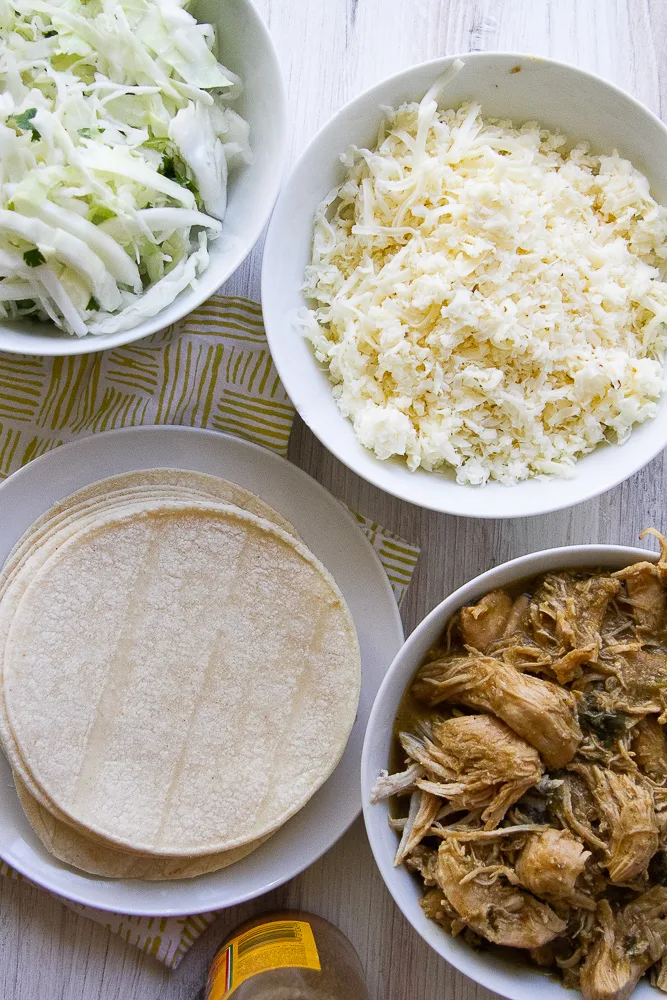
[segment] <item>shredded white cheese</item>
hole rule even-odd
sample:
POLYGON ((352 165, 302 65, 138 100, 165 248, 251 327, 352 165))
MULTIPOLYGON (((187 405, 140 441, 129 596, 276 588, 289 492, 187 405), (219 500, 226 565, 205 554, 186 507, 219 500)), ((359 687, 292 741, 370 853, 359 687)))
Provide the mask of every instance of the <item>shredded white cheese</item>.
POLYGON ((330 193, 316 212, 312 263, 307 268, 304 292, 313 305, 300 319, 320 361, 327 365, 340 411, 352 420, 359 441, 382 459, 403 455, 410 469, 453 466, 459 483, 483 484, 492 478, 510 486, 530 477, 572 476, 575 461, 605 440, 623 444, 634 426, 654 416, 662 389, 667 315, 667 210, 653 201, 646 178, 616 153, 599 157, 532 122, 516 128, 509 122, 482 118, 477 104, 441 112, 435 102, 442 80, 422 100, 390 112, 375 150, 351 148, 342 160, 349 169, 344 183, 330 193))

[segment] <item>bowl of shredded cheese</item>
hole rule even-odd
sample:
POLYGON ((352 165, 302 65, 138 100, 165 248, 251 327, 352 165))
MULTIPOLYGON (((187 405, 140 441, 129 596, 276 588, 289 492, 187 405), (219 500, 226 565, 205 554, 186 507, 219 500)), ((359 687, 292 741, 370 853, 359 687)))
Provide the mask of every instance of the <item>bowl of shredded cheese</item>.
POLYGON ((562 63, 509 53, 475 53, 428 62, 392 77, 358 97, 334 116, 304 151, 276 204, 265 247, 262 293, 267 335, 280 376, 306 424, 339 459, 368 481, 401 498, 431 509, 480 517, 524 516, 566 507, 607 490, 641 468, 667 444, 663 397, 667 310, 667 127, 638 101, 598 77, 562 63))

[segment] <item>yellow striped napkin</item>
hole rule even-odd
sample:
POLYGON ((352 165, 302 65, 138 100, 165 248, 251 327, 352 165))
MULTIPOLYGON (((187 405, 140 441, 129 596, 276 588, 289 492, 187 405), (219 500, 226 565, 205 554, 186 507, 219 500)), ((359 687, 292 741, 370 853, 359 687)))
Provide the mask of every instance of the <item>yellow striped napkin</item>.
MULTIPOLYGON (((285 456, 295 411, 282 386, 272 362, 264 332, 260 305, 244 297, 215 295, 180 323, 138 343, 97 354, 63 358, 46 358, 0 354, 0 480, 34 458, 81 435, 128 426, 174 424, 213 429, 239 435, 285 456)), ((173 969, 217 914, 211 912, 183 918, 146 918, 111 914, 68 902, 70 908, 97 921, 173 969)), ((361 515, 353 512, 383 563, 399 605, 409 585, 419 553, 418 548, 361 515)), ((0 862, 0 876, 20 877, 6 865, 0 862)))

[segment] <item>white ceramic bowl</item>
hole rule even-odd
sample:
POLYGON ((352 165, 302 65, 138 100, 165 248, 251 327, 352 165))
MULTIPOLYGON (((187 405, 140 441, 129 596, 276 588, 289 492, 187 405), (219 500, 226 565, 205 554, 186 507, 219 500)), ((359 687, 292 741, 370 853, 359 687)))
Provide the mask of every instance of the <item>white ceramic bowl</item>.
MULTIPOLYGON (((410 636, 393 662, 379 690, 368 722, 362 755, 362 797, 365 823, 371 847, 380 872, 392 896, 406 918, 429 945, 456 968, 478 983, 511 1000, 576 1000, 577 994, 567 990, 554 979, 533 968, 512 962, 491 951, 476 952, 459 938, 450 937, 438 924, 426 918, 419 904, 423 892, 416 879, 402 866, 392 867, 398 841, 396 833, 388 826, 389 802, 370 804, 370 791, 381 770, 388 768, 393 725, 399 703, 414 674, 440 636, 448 619, 463 605, 473 603, 493 589, 546 572, 578 567, 619 569, 640 560, 657 561, 657 554, 644 549, 607 545, 582 545, 551 549, 526 555, 500 565, 482 574, 450 595, 428 615, 410 636)), ((647 1000, 659 993, 643 980, 633 994, 634 1000, 647 1000)))
MULTIPOLYGON (((625 447, 602 446, 578 463, 574 480, 529 481, 510 488, 494 483, 482 488, 457 485, 451 473, 410 472, 400 460, 382 462, 357 442, 350 422, 339 413, 326 375, 293 321, 305 302, 300 290, 311 250, 313 214, 321 199, 345 177, 339 157, 349 145, 371 145, 383 118, 381 107, 419 99, 456 56, 452 56, 413 67, 371 88, 339 111, 315 137, 300 158, 277 200, 265 245, 262 284, 264 318, 271 351, 284 386, 307 425, 330 451, 363 478, 397 497, 434 510, 479 517, 513 517, 547 512, 575 504, 609 489, 640 469, 667 444, 667 400, 654 420, 636 429, 625 447)), ((559 62, 509 53, 473 53, 460 56, 466 64, 442 94, 441 104, 455 107, 468 98, 481 102, 484 114, 509 118, 519 123, 533 119, 576 140, 588 140, 595 151, 610 152, 616 148, 649 178, 655 199, 667 205, 667 126, 628 94, 594 75, 559 62), (510 72, 518 65, 522 72, 510 72)))
POLYGON ((273 207, 281 182, 286 147, 287 119, 285 89, 277 54, 268 30, 251 0, 195 0, 191 9, 198 21, 215 25, 220 61, 242 78, 244 90, 232 107, 250 123, 250 141, 254 162, 230 172, 227 210, 220 235, 209 244, 210 261, 196 288, 185 290, 165 309, 131 329, 108 335, 77 338, 60 331, 52 324, 23 321, 10 323, 0 321, 0 351, 38 355, 70 355, 92 353, 139 340, 181 319, 213 294, 244 260, 258 239, 273 207))

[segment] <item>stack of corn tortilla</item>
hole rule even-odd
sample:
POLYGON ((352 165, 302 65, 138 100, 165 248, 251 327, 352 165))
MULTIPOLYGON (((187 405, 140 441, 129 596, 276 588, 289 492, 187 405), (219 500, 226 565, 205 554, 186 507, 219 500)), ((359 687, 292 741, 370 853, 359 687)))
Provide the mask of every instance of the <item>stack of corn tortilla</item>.
POLYGON ((293 527, 259 498, 236 485, 206 474, 163 469, 123 474, 89 486, 56 505, 30 527, 11 552, 0 576, 0 735, 26 816, 47 849, 58 859, 92 874, 118 878, 167 879, 191 877, 227 866, 250 853, 303 807, 334 769, 345 748, 356 713, 360 686, 359 646, 350 612, 332 577, 299 538, 293 527))

